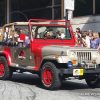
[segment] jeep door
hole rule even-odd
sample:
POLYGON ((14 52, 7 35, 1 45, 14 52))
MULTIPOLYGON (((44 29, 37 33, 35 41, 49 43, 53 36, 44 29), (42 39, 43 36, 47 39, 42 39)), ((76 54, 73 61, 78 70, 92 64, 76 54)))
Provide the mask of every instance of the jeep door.
POLYGON ((30 65, 31 69, 34 65, 34 57, 33 53, 31 53, 30 45, 30 41, 28 38, 28 42, 24 39, 26 39, 26 34, 22 33, 24 34, 20 34, 18 38, 17 36, 17 39, 20 39, 16 41, 16 38, 14 38, 13 42, 13 46, 10 47, 11 49, 12 56, 13 62, 16 66, 17 64, 17 68, 18 66, 21 67, 19 66, 26 68, 24 67, 29 67, 30 65))

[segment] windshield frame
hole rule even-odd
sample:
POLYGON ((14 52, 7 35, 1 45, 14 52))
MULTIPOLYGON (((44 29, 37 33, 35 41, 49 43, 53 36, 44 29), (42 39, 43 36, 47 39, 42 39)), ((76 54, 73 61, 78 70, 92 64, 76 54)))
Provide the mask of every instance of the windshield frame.
MULTIPOLYGON (((72 38, 72 31, 71 33, 70 28, 71 26, 70 21, 62 20, 54 20, 40 19, 30 19, 29 22, 29 29, 31 36, 32 41, 33 39, 37 39, 34 35, 33 37, 32 28, 34 26, 46 26, 59 27, 64 27, 66 31, 67 28, 68 29, 70 34, 71 39, 70 37, 71 40, 72 38), (67 22, 67 26, 66 24, 67 22)), ((66 40, 65 38, 64 40, 66 40)))

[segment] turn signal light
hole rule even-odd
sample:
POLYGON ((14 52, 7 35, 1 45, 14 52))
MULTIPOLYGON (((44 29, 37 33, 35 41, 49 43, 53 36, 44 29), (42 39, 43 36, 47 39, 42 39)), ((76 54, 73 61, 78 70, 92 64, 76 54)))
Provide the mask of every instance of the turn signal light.
POLYGON ((72 60, 72 64, 75 65, 77 64, 77 60, 72 60))

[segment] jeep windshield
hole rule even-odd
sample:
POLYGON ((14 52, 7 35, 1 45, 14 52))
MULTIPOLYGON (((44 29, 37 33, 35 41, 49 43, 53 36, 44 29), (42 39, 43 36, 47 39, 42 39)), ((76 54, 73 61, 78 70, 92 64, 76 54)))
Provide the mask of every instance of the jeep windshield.
POLYGON ((31 22, 30 23, 30 29, 32 36, 32 38, 39 39, 71 39, 72 38, 71 35, 69 28, 66 27, 66 25, 65 21, 63 21, 55 20, 57 21, 53 20, 43 20, 41 21, 37 22, 39 21, 31 22))

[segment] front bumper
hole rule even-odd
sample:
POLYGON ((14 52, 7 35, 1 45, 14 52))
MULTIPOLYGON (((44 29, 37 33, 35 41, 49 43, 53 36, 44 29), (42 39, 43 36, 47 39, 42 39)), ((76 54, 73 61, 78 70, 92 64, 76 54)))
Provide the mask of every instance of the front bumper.
POLYGON ((75 67, 77 68, 73 68, 61 69, 62 74, 73 77, 76 76, 81 76, 90 75, 93 74, 91 75, 96 74, 100 74, 100 67, 96 68, 86 69, 82 67, 79 68, 75 67), (77 72, 75 75, 75 71, 82 71, 82 72, 77 74, 77 72))

